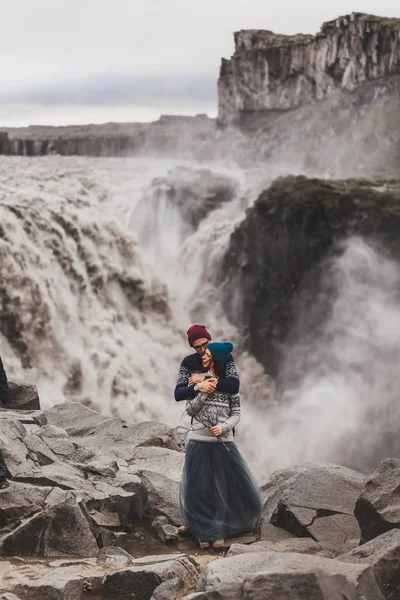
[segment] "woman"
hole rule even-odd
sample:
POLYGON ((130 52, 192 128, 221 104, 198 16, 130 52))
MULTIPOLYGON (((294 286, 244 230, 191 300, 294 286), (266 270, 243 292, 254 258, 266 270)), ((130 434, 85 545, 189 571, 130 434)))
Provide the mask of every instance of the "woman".
MULTIPOLYGON (((192 427, 188 434, 185 461, 181 483, 180 503, 185 526, 179 528, 181 532, 189 531, 197 538, 202 548, 223 548, 225 538, 251 531, 259 519, 261 512, 261 498, 256 482, 233 440, 233 430, 240 420, 240 394, 229 394, 216 391, 211 394, 198 393, 194 399, 187 401, 186 410, 192 420, 192 427)), ((213 342, 208 344, 203 359, 203 366, 209 370, 205 377, 218 377, 223 375, 225 364, 234 348, 230 342, 213 342)))

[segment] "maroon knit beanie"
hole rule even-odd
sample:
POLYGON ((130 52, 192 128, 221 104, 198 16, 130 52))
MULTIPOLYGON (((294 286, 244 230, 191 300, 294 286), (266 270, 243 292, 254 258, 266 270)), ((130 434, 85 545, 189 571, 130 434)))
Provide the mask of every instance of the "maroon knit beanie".
POLYGON ((211 336, 204 325, 198 324, 194 324, 188 329, 187 333, 189 345, 192 346, 194 342, 198 339, 202 338, 206 338, 210 340, 212 339, 211 336))

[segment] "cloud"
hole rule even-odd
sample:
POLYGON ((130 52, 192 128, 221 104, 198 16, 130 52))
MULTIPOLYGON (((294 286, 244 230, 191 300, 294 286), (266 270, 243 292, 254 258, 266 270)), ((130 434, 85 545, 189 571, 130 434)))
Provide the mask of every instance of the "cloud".
POLYGON ((200 102, 217 103, 217 78, 212 75, 188 75, 182 74, 158 76, 105 74, 86 78, 37 85, 33 84, 22 90, 0 89, 0 102, 7 103, 14 102, 26 104, 32 103, 54 105, 60 104, 81 105, 109 105, 115 103, 120 105, 129 104, 155 106, 164 103, 200 102))

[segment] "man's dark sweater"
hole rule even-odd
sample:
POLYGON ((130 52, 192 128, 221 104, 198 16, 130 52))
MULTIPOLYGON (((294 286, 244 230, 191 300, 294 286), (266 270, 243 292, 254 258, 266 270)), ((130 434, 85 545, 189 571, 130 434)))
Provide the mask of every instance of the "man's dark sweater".
MULTIPOLYGON (((193 385, 188 385, 188 380, 191 375, 201 373, 207 372, 203 365, 201 356, 196 352, 184 358, 181 364, 179 371, 177 383, 175 389, 175 400, 180 401, 192 399, 197 395, 193 385)), ((225 366, 225 378, 219 378, 216 390, 220 392, 231 394, 237 394, 239 390, 240 382, 234 361, 231 354, 225 366)))

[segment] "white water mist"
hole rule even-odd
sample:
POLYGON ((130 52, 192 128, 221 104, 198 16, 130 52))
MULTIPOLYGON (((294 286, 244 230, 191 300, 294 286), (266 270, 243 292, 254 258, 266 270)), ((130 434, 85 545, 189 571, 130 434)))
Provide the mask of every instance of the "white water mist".
POLYGON ((258 456, 258 469, 265 472, 302 462, 320 460, 340 463, 368 472, 382 459, 399 452, 398 425, 400 418, 400 267, 396 262, 387 258, 373 246, 359 238, 351 238, 343 246, 340 255, 325 264, 318 291, 312 303, 306 306, 298 316, 297 338, 289 349, 282 370, 280 388, 283 392, 278 406, 261 420, 255 422, 257 445, 254 457, 258 456), (321 315, 321 307, 325 317, 313 326, 313 313, 321 315))

